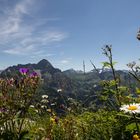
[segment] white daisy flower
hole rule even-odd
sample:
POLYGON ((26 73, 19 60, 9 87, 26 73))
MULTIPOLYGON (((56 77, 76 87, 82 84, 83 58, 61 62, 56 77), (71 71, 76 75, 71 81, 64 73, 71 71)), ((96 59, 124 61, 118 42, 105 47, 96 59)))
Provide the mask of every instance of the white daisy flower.
POLYGON ((30 105, 31 108, 34 108, 34 105, 30 105))
POLYGON ((42 95, 42 98, 45 99, 46 98, 47 100, 48 96, 49 95, 42 95))
POLYGON ((57 92, 62 92, 62 89, 57 89, 57 92))
POLYGON ((41 108, 44 109, 47 107, 44 105, 42 105, 41 108))
POLYGON ((120 108, 120 110, 125 112, 126 113, 130 113, 130 114, 134 113, 134 114, 138 113, 139 115, 140 111, 140 104, 138 103, 131 103, 133 104, 126 105, 122 105, 120 108))

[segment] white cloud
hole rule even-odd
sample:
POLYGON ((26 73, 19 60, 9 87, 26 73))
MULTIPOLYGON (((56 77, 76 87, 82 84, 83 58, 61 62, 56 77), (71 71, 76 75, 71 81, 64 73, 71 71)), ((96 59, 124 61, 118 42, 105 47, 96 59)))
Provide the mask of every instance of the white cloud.
MULTIPOLYGON (((48 22, 51 20, 51 21, 55 21, 59 19, 57 18, 50 18, 41 20, 37 18, 32 16, 32 12, 31 10, 33 7, 34 0, 23 0, 18 3, 12 8, 11 9, 4 12, 5 13, 3 17, 0 17, 0 18, 4 18, 2 23, 0 23, 0 43, 7 47, 2 50, 5 53, 15 55, 33 55, 41 50, 45 49, 45 47, 50 45, 53 43, 55 43, 63 41, 67 36, 67 34, 63 32, 55 30, 50 30, 47 26, 43 26, 48 22)), ((40 51, 42 52, 41 53, 37 54, 42 56, 44 55, 44 51, 40 51)))
POLYGON ((31 0, 24 0, 19 3, 17 4, 16 5, 14 9, 14 15, 21 16, 21 14, 29 14, 28 11, 28 6, 30 6, 31 5, 33 1, 31 0))
POLYGON ((34 54, 29 57, 32 58, 36 58, 37 55, 37 59, 42 59, 46 58, 47 59, 49 57, 55 56, 55 54, 48 53, 48 54, 40 52, 42 53, 39 53, 35 52, 34 54))
MULTIPOLYGON (((18 42, 18 46, 19 44, 18 48, 16 43, 15 46, 16 47, 5 49, 4 52, 9 54, 20 55, 27 54, 25 55, 31 54, 29 55, 34 54, 37 52, 41 49, 43 50, 44 48, 40 46, 50 45, 48 44, 61 41, 66 37, 65 34, 58 32, 46 32, 46 33, 39 37, 33 36, 29 36, 29 38, 25 38, 27 37, 21 39, 21 42, 18 42)), ((41 53, 37 55, 39 55, 43 56, 43 51, 41 55, 41 53)))
POLYGON ((27 56, 29 52, 34 50, 35 49, 33 45, 28 46, 23 48, 21 47, 17 47, 5 50, 3 51, 6 53, 14 55, 26 55, 27 53, 27 56))
POLYGON ((29 13, 28 14, 28 9, 31 4, 31 2, 34 2, 31 0, 24 0, 21 2, 16 4, 14 8, 5 12, 5 19, 1 24, 0 31, 0 35, 6 37, 4 38, 8 38, 11 34, 11 36, 15 33, 19 32, 21 31, 20 27, 21 29, 22 15, 24 14, 28 15, 29 13))
POLYGON ((67 58, 62 60, 58 63, 61 65, 67 64, 71 63, 72 58, 67 58))
POLYGON ((60 63, 63 64, 68 64, 70 62, 67 60, 61 60, 60 63))

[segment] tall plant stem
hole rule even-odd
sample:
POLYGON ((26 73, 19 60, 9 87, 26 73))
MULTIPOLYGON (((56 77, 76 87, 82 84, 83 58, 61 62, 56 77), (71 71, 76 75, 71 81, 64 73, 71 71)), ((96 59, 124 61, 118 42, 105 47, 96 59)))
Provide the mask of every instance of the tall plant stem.
POLYGON ((112 45, 108 46, 110 45, 106 45, 105 49, 103 49, 104 53, 108 58, 109 59, 110 67, 112 71, 114 82, 115 80, 115 86, 116 94, 115 98, 116 96, 117 103, 120 107, 121 106, 121 102, 119 98, 119 90, 117 80, 117 78, 113 64, 113 60, 111 46, 112 45))
POLYGON ((135 122, 138 133, 139 133, 139 128, 137 120, 135 114, 133 112, 133 115, 135 122))

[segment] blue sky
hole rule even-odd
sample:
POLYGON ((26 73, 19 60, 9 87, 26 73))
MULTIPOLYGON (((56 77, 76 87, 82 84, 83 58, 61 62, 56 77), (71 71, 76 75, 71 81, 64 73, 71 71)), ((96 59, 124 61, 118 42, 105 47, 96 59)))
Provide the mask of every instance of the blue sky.
POLYGON ((92 65, 90 63, 91 59, 97 67, 101 67, 101 62, 106 60, 105 56, 102 53, 102 47, 107 44, 111 44, 112 45, 114 61, 117 61, 116 68, 119 69, 125 69, 127 68, 126 64, 133 61, 137 61, 140 57, 140 42, 136 39, 136 35, 137 31, 140 26, 140 14, 139 10, 140 2, 139 0, 68 0, 0 0, 0 60, 0 69, 3 69, 11 65, 31 63, 36 63, 42 59, 46 59, 50 61, 54 66, 63 70, 71 68, 78 69, 82 69, 82 63, 85 59, 86 69, 88 71, 92 69, 92 65))

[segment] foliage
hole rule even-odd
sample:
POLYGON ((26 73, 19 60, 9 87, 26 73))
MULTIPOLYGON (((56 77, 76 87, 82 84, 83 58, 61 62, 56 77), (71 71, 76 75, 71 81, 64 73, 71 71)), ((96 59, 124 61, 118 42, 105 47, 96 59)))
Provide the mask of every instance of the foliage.
MULTIPOLYGON (((92 75, 84 73, 84 76, 81 72, 79 77, 77 76, 74 84, 78 84, 79 90, 82 95, 78 95, 79 93, 76 88, 72 91, 66 92, 65 89, 71 89, 71 85, 69 85, 65 76, 63 76, 60 70, 55 70, 59 73, 55 73, 53 67, 47 62, 46 68, 50 67, 48 74, 42 64, 46 64, 46 60, 44 60, 37 65, 33 65, 38 68, 40 65, 43 69, 42 73, 46 80, 42 81, 46 83, 40 85, 41 81, 41 77, 35 72, 31 69, 31 74, 28 68, 20 68, 17 74, 18 76, 11 78, 1 78, 0 81, 0 139, 5 140, 111 140, 109 139, 118 140, 129 140, 133 138, 138 138, 140 134, 139 128, 140 124, 140 111, 139 107, 140 97, 140 87, 135 84, 132 89, 131 82, 129 86, 122 83, 122 79, 120 75, 116 72, 115 67, 116 62, 113 61, 112 49, 110 45, 106 45, 103 49, 103 53, 107 58, 108 61, 103 62, 103 69, 107 68, 110 70, 112 78, 103 80, 100 75, 98 70, 96 69, 96 75, 99 79, 100 83, 89 82, 92 75), (53 86, 55 85, 62 87, 57 89, 48 87, 47 84, 51 85, 50 83, 52 76, 56 81, 53 81, 53 86), (82 81, 78 83, 76 81, 79 79, 82 81), (55 82, 59 80, 59 85, 55 82), (86 91, 88 94, 82 94, 86 91), (89 85, 93 85, 89 88, 89 85), (85 87, 83 90, 83 85, 85 87), (61 80, 58 78, 61 77, 61 80), (53 75, 53 71, 55 74, 53 75)), ((140 80, 140 69, 138 65, 134 62, 128 65, 132 70, 128 73, 136 79, 139 84, 140 80)))
POLYGON ((46 116, 42 118, 44 120, 39 121, 33 126, 30 129, 30 139, 32 135, 32 139, 40 139, 42 136, 42 139, 49 138, 49 139, 68 140, 79 140, 83 139, 87 140, 89 139, 93 140, 100 139, 108 140, 110 138, 114 136, 114 132, 116 132, 116 128, 119 127, 119 122, 117 122, 116 116, 116 112, 108 112, 103 110, 99 110, 99 111, 94 113, 92 112, 83 112, 85 113, 74 116, 76 115, 69 114, 65 117, 59 119, 57 123, 54 119, 53 121, 53 117, 50 118, 50 122, 46 116))
MULTIPOLYGON (((0 126, 1 130, 0 133, 0 137, 9 140, 21 139, 21 137, 25 134, 29 132, 25 129, 28 124, 28 122, 33 121, 28 118, 30 106, 32 104, 34 96, 38 86, 39 78, 37 75, 34 75, 35 73, 32 75, 27 75, 27 71, 23 71, 22 73, 21 71, 22 77, 18 79, 12 79, 14 78, 8 79, 0 79, 0 126)), ((27 70, 25 67, 24 70, 27 70)))

